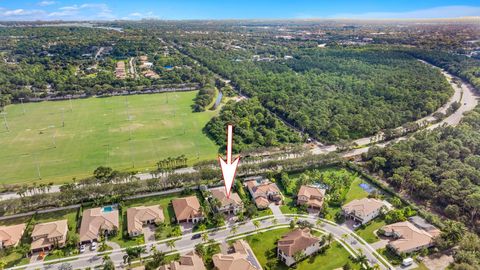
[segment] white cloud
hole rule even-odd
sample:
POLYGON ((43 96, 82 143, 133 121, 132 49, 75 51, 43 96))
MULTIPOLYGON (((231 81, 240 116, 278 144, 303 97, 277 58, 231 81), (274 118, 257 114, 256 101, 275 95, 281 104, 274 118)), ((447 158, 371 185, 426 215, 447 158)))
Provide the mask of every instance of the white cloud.
POLYGON ((142 17, 143 15, 142 14, 138 12, 134 12, 134 13, 129 14, 129 17, 142 17))
POLYGON ((1 8, 0 6, 0 17, 5 20, 24 20, 29 18, 33 18, 40 15, 44 15, 46 13, 42 10, 35 10, 15 9, 9 9, 1 8))
POLYGON ((364 19, 408 19, 431 18, 452 18, 472 16, 480 16, 480 7, 472 6, 442 6, 426 9, 417 10, 402 12, 378 12, 356 13, 348 13, 336 14, 332 16, 329 16, 329 18, 341 18, 364 19))
POLYGON ((116 17, 112 13, 111 9, 105 4, 86 3, 79 5, 75 4, 75 5, 59 7, 57 11, 54 11, 48 14, 49 19, 58 19, 81 20, 109 19, 113 19, 116 17))
POLYGON ((57 3, 54 1, 49 0, 45 0, 40 2, 36 5, 43 6, 49 6, 57 3))

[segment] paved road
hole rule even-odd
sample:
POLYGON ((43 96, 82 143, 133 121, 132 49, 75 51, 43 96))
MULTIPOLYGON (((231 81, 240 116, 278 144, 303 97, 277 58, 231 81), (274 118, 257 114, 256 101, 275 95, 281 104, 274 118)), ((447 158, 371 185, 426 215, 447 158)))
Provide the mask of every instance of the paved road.
MULTIPOLYGON (((462 83, 460 87, 452 81, 453 75, 442 69, 442 72, 455 91, 449 101, 435 112, 445 112, 453 102, 460 101, 460 108, 452 114, 438 123, 429 126, 428 129, 432 129, 444 124, 449 125, 457 125, 461 120, 465 112, 473 110, 478 105, 478 95, 473 87, 469 84, 462 80, 458 80, 462 83)), ((337 145, 323 145, 319 144, 310 151, 314 154, 326 154, 332 152, 337 151, 337 145)), ((359 155, 368 151, 369 147, 363 147, 342 153, 342 157, 350 157, 359 155)), ((354 142, 359 146, 368 144, 372 142, 372 138, 381 138, 381 134, 377 134, 376 136, 371 136, 355 140, 354 142)), ((19 198, 19 195, 15 193, 5 193, 0 195, 0 200, 15 198, 19 198)), ((149 173, 140 173, 136 175, 140 180, 145 180, 153 178, 155 177, 149 173)), ((383 147, 390 143, 406 139, 406 137, 401 137, 388 142, 382 142, 374 144, 377 146, 383 147)), ((196 171, 191 167, 175 170, 175 173, 187 173, 196 171)), ((419 123, 426 121, 431 122, 435 119, 431 115, 415 121, 419 123)), ((59 185, 53 185, 50 190, 49 193, 59 192, 59 185)))
MULTIPOLYGON (((209 238, 219 243, 223 242, 228 238, 237 235, 248 234, 259 230, 262 231, 272 230, 280 226, 285 228, 296 217, 300 220, 306 220, 316 225, 318 218, 314 216, 288 214, 290 215, 281 215, 270 216, 254 219, 260 221, 260 225, 258 229, 253 225, 253 220, 247 222, 243 224, 237 222, 238 228, 236 235, 232 235, 230 231, 231 225, 228 227, 223 227, 216 231, 209 230, 208 234, 209 238), (278 222, 274 226, 273 218, 278 222)), ((371 265, 378 264, 382 270, 392 266, 387 262, 381 262, 377 259, 378 253, 366 242, 357 240, 352 231, 345 227, 328 222, 324 222, 317 228, 327 233, 332 233, 336 241, 347 247, 348 252, 354 254, 360 250, 367 258, 371 265)), ((68 263, 72 265, 73 269, 82 269, 86 267, 94 267, 102 264, 102 253, 84 254, 69 258, 68 263)), ((194 249, 196 244, 202 243, 202 239, 192 239, 192 234, 186 234, 175 241, 174 253, 183 253, 194 249)), ((10 269, 23 269, 21 268, 34 269, 40 268, 47 269, 58 269, 64 259, 48 261, 49 265, 45 265, 41 262, 30 264, 26 266, 19 266, 10 269)), ((117 267, 124 268, 123 257, 126 254, 124 249, 115 249, 109 252, 110 257, 117 267)), ((172 249, 165 244, 168 239, 146 245, 147 253, 143 257, 150 255, 151 246, 155 245, 157 250, 167 253, 171 253, 172 249)))

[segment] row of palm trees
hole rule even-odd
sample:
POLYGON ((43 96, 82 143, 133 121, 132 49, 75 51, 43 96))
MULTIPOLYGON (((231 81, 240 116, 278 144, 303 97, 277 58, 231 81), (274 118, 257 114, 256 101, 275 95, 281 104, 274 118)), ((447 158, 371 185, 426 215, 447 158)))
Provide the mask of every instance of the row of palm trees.
POLYGON ((179 155, 181 156, 173 157, 168 157, 157 162, 157 169, 154 173, 164 174, 168 174, 173 172, 175 169, 187 166, 187 164, 188 158, 184 155, 179 155))
POLYGON ((38 184, 34 181, 30 186, 25 184, 21 186, 19 190, 18 189, 17 194, 21 197, 29 196, 39 194, 44 194, 50 192, 51 189, 53 185, 53 181, 47 184, 43 183, 38 184))

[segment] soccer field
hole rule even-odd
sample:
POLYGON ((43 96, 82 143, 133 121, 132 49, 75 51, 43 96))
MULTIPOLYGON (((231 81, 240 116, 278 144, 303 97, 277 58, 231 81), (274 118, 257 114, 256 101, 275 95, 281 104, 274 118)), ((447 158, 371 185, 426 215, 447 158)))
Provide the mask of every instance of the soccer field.
POLYGON ((191 107, 197 91, 162 94, 123 96, 104 98, 92 98, 68 101, 33 103, 24 104, 25 116, 21 105, 11 105, 6 107, 9 132, 5 129, 2 116, 0 128, 0 184, 7 184, 31 182, 51 182, 60 183, 68 181, 74 177, 78 179, 92 174, 95 168, 102 165, 121 170, 132 170, 143 171, 153 168, 158 160, 171 156, 186 155, 190 164, 200 160, 215 158, 218 147, 201 131, 209 119, 218 112, 208 111, 194 114, 191 107), (63 118, 66 126, 61 126, 63 118))

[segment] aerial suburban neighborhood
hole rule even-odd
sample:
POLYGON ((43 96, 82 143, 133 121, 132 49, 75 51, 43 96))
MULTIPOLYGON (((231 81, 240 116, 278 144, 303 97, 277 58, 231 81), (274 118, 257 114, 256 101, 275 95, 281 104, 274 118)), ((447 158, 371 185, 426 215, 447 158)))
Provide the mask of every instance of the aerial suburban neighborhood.
POLYGON ((271 1, 212 1, 17 0, 0 2, 0 270, 94 270, 290 270, 480 270, 480 4, 471 0, 407 1, 271 1))

